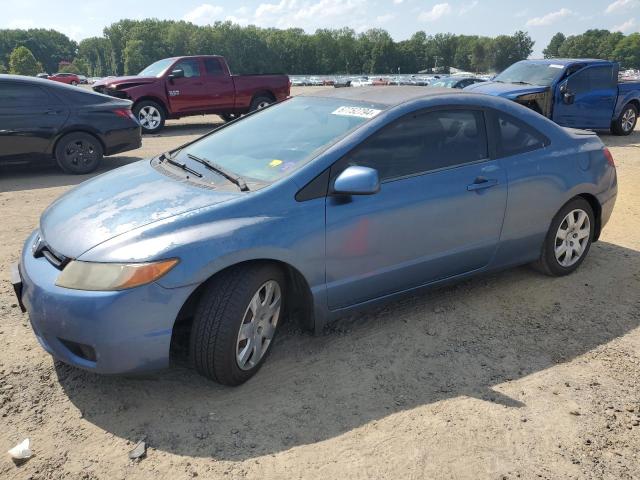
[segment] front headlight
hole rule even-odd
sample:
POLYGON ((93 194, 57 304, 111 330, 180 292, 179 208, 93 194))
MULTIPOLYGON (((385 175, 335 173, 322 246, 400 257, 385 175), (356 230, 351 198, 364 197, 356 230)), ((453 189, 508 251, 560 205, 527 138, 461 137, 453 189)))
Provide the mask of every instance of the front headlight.
POLYGON ((178 259, 171 259, 162 261, 146 263, 97 263, 78 261, 72 261, 66 265, 56 281, 57 286, 73 289, 95 291, 111 291, 128 289, 153 282, 163 276, 178 263, 178 259))

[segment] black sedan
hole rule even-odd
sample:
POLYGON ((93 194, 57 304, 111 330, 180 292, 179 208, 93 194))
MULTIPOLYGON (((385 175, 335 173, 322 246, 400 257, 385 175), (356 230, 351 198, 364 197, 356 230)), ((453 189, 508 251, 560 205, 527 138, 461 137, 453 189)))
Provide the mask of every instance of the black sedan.
POLYGON ((37 160, 54 159, 64 172, 76 174, 86 174, 96 169, 104 155, 111 155, 141 147, 141 128, 131 112, 131 102, 80 89, 63 84, 35 78, 10 75, 0 75, 0 164, 37 160))

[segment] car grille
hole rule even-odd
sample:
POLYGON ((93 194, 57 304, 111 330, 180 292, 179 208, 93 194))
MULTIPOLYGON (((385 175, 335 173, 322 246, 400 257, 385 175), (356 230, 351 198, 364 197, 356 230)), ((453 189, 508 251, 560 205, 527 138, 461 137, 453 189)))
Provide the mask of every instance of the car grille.
POLYGON ((39 234, 32 246, 32 252, 34 257, 37 258, 43 257, 57 269, 62 270, 70 260, 70 259, 54 251, 44 240, 39 234))

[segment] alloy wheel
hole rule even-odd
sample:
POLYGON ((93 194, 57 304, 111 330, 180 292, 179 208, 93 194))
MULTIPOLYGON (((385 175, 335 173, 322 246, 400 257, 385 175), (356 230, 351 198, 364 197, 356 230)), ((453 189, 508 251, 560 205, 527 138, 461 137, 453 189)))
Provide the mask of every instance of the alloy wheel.
POLYGON ((245 312, 239 331, 236 344, 236 359, 238 367, 242 370, 250 370, 258 364, 267 351, 275 333, 281 310, 282 296, 279 284, 274 280, 268 280, 254 294, 245 312))
POLYGON ((140 109, 138 113, 138 119, 142 127, 148 130, 154 130, 160 125, 161 121, 161 115, 159 111, 155 106, 148 105, 140 109))
POLYGON ((583 209, 575 209, 568 213, 560 224, 557 231, 555 239, 555 257, 559 264, 564 267, 569 267, 575 264, 583 255, 589 242, 591 229, 589 216, 583 209))
POLYGON ((628 108, 624 113, 622 117, 621 124, 622 128, 625 132, 629 132, 634 128, 636 120, 636 113, 632 108, 628 108))

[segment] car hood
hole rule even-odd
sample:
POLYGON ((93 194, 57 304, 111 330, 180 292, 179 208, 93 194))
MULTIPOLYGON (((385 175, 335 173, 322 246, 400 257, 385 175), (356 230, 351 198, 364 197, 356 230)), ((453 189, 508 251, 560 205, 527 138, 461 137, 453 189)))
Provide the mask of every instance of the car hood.
POLYGON ((109 88, 136 85, 148 84, 156 82, 158 79, 155 77, 127 76, 120 77, 108 77, 101 80, 97 81, 92 85, 95 87, 105 87, 109 88))
POLYGON ((516 98, 522 95, 541 93, 545 92, 549 87, 533 85, 525 85, 487 81, 468 86, 463 90, 477 93, 481 93, 508 98, 516 98))
POLYGON ((51 249, 67 257, 76 258, 90 249, 106 241, 131 230, 196 209, 209 206, 238 197, 240 193, 213 190, 168 177, 155 169, 147 159, 112 171, 81 184, 58 199, 45 210, 40 221, 41 236, 51 249))

